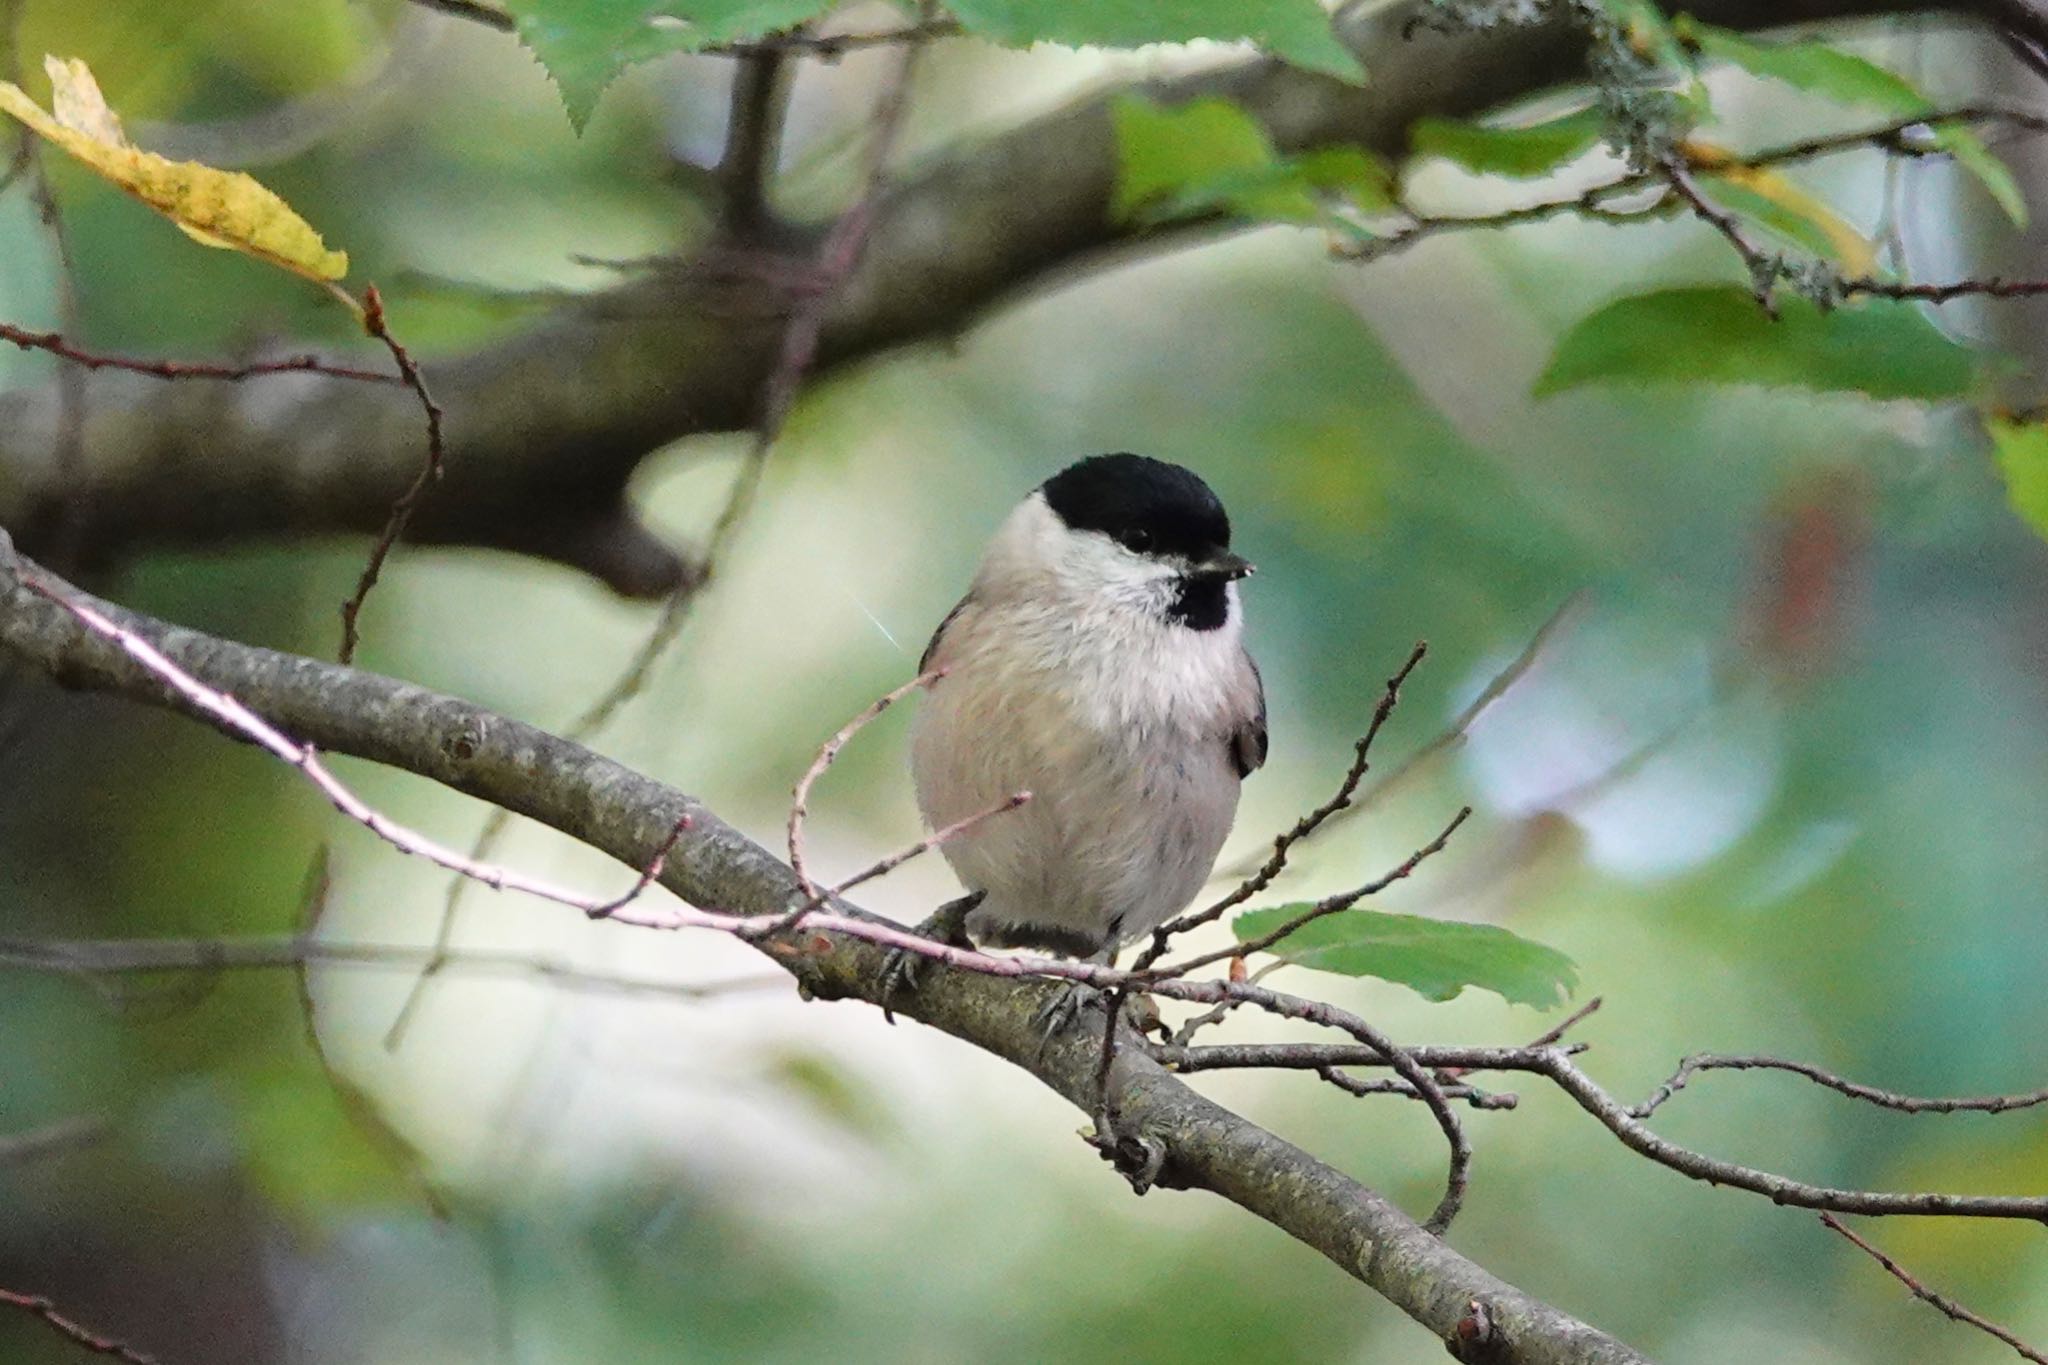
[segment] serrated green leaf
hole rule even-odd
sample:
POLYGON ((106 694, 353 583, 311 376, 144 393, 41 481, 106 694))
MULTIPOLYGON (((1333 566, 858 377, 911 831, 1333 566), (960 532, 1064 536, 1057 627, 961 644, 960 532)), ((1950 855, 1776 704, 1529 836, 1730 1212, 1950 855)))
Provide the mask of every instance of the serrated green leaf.
POLYGON ((2048 539, 2048 425, 2039 420, 2023 421, 1994 416, 1986 424, 1997 462, 2006 485, 2008 501, 2013 510, 2042 538, 2048 539))
POLYGON ((1545 176, 1590 151, 1603 140, 1604 122, 1598 110, 1589 108, 1542 122, 1520 127, 1495 126, 1473 121, 1429 117, 1417 120, 1410 130, 1410 148, 1418 155, 1435 156, 1450 160, 1474 173, 1526 178, 1545 176))
MULTIPOLYGON (((1267 951, 1297 965, 1355 976, 1370 976, 1407 986, 1432 1001, 1448 1001, 1469 986, 1492 991, 1510 1002, 1548 1008, 1564 1001, 1576 984, 1576 966, 1566 955, 1495 926, 1352 909, 1317 918, 1267 951)), ((1305 903, 1249 911, 1233 920, 1232 929, 1241 943, 1258 938, 1309 909, 1305 903)))
POLYGON ((1618 299, 1576 323, 1560 342, 1533 391, 1540 397, 1591 382, 1684 382, 1796 387, 1820 391, 1858 391, 1877 398, 1937 401, 1968 393, 1974 374, 1973 353, 1938 330, 1918 308, 1880 300, 1826 311, 1799 295, 1780 294, 1778 320, 1770 319, 1749 292, 1737 286, 1699 286, 1670 289, 1618 299))
POLYGON ((1944 123, 1931 127, 1935 145, 1975 178, 2015 225, 2023 228, 2028 222, 2028 211, 2023 192, 2011 171, 1974 130, 1959 123, 1944 123))
POLYGON ((947 6, 968 32, 1003 45, 1024 46, 1044 42, 1074 47, 1132 48, 1154 43, 1178 43, 1196 40, 1249 41, 1292 64, 1359 83, 1365 75, 1355 56, 1336 38, 1329 12, 1316 0, 950 0, 947 6))
POLYGON ((764 36, 815 18, 830 8, 834 0, 505 0, 520 41, 532 51, 556 84, 572 124, 580 135, 605 88, 630 65, 666 55, 764 36))
POLYGON ((1274 152, 1261 126, 1240 107, 1220 99, 1204 99, 1165 109, 1128 96, 1111 107, 1120 154, 1120 175, 1112 203, 1114 214, 1125 221, 1158 222, 1207 213, 1224 213, 1249 220, 1331 228, 1356 234, 1364 231, 1330 213, 1323 200, 1333 196, 1362 214, 1383 212, 1392 205, 1392 173, 1383 163, 1357 147, 1330 147, 1283 159, 1274 152))

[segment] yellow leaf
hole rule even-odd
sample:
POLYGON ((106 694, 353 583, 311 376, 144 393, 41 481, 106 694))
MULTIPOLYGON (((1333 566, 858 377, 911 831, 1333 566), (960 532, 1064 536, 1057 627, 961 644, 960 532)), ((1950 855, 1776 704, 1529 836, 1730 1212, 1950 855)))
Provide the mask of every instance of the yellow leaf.
POLYGON ((107 180, 148 204, 198 241, 210 246, 241 251, 322 283, 338 279, 347 272, 347 254, 328 250, 318 233, 277 196, 252 177, 191 162, 177 162, 133 147, 83 61, 44 57, 53 89, 52 112, 43 111, 15 84, 0 81, 0 108, 107 180))
POLYGON ((1875 271, 1878 259, 1874 244, 1826 203, 1774 168, 1748 165, 1730 150, 1708 141, 1689 139, 1681 149, 1689 165, 1745 189, 1810 225, 1832 248, 1832 254, 1849 275, 1867 275, 1875 271))

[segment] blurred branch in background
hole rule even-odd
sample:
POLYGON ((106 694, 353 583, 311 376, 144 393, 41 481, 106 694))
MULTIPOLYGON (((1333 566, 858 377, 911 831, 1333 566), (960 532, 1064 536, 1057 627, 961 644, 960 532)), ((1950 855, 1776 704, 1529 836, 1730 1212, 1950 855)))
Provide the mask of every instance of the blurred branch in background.
MULTIPOLYGON (((1584 76, 1588 36, 1571 20, 1445 32, 1417 26, 1432 7, 1415 0, 1347 14, 1340 35, 1376 72, 1363 89, 1265 59, 1109 91, 931 160, 868 204, 859 258, 814 327, 817 374, 903 345, 955 336, 1022 290, 1107 261, 1117 247, 1158 252, 1232 226, 1214 215, 1165 226, 1133 224, 1111 211, 1117 164, 1110 108, 1131 91, 1168 105, 1219 95, 1242 104, 1281 152, 1347 142, 1391 158, 1406 153, 1409 127, 1422 117, 1471 115, 1584 76)), ((699 265, 675 261, 610 290, 564 305, 513 338, 426 366, 450 431, 443 487, 410 532, 422 542, 489 546, 566 563, 633 597, 662 597, 691 581, 696 570, 637 521, 625 482, 652 451, 690 434, 748 429, 761 419, 760 400, 806 330, 729 307, 729 288, 699 265)), ((340 530, 375 534, 418 471, 417 416, 401 397, 310 382, 255 403, 230 393, 161 395, 108 383, 86 420, 85 444, 99 454, 77 488, 81 543, 104 561, 160 547, 340 530)), ((54 413, 50 394, 23 390, 0 399, 0 518, 33 554, 64 489, 50 458, 54 413)), ((1706 0, 1690 8, 1702 20, 1737 28, 1903 13, 1992 14, 2042 37, 2048 18, 2012 4, 1944 6, 1812 0, 1791 4, 1706 0)), ((812 224, 799 233, 817 241, 831 230, 812 224)))
POLYGON ((131 1365, 158 1365, 157 1359, 113 1338, 99 1334, 66 1315, 48 1298, 0 1288, 0 1304, 37 1317, 53 1331, 86 1352, 119 1360, 131 1365))

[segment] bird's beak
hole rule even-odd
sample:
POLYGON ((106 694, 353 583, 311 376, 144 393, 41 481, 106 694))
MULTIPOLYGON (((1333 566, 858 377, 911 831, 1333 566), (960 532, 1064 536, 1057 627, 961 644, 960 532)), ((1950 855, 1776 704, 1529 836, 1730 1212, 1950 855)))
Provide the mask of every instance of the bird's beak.
POLYGON ((1256 572, 1256 566, 1245 558, 1229 551, 1220 551, 1196 567, 1202 575, 1219 577, 1233 581, 1245 578, 1256 572))

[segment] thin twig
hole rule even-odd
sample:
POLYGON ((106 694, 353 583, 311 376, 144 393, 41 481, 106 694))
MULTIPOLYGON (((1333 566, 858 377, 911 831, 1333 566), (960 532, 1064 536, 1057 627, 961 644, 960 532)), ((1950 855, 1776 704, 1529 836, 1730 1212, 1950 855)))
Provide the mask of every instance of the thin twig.
POLYGON ((863 729, 900 700, 912 692, 929 686, 944 675, 941 667, 921 673, 873 701, 838 730, 823 744, 795 786, 787 820, 787 846, 790 864, 806 901, 815 900, 820 894, 807 873, 804 842, 804 825, 808 815, 809 796, 813 786, 831 766, 844 746, 863 729))
MULTIPOLYGON (((1357 1097, 1391 1095, 1413 1100, 1421 1097, 1408 1082, 1392 1078, 1364 1079, 1351 1076, 1334 1067, 1317 1067, 1315 1072, 1322 1080, 1357 1097)), ((1440 1090, 1447 1100, 1464 1103, 1476 1110, 1513 1110, 1519 1105, 1519 1097, 1512 1093, 1496 1093, 1483 1091, 1466 1083, 1443 1083, 1440 1090)))
POLYGON ((1690 1150, 1655 1133, 1590 1078, 1559 1048, 1535 1049, 1536 1072, 1545 1075, 1634 1152, 1688 1177, 1711 1184, 1737 1187, 1769 1197, 1773 1202, 1836 1212, 1881 1215, 2013 1218, 2048 1223, 2048 1197, 1983 1196, 1927 1192, 1883 1192, 1822 1186, 1739 1165, 1690 1150))
POLYGON ((1411 876, 1422 863, 1443 850, 1453 835, 1473 813, 1473 807, 1461 808, 1435 838, 1412 853, 1392 870, 1354 889, 1324 898, 1269 932, 1247 941, 1199 955, 1179 963, 1155 969, 1161 976, 1181 976, 1217 961, 1267 951, 1311 922, 1349 909, 1359 901, 1378 894, 1394 884, 1411 876))
POLYGON ((1785 270, 1783 259, 1752 240, 1736 215, 1715 205, 1695 178, 1689 165, 1681 155, 1672 152, 1660 161, 1663 177, 1697 217, 1721 235, 1738 254, 1749 270, 1751 290, 1759 305, 1774 319, 1777 315, 1772 288, 1785 270))
POLYGON ((1716 1070, 1774 1070, 1794 1073, 1843 1095, 1897 1112, 1942 1114, 1962 1112, 1999 1113, 2048 1103, 2048 1089, 2013 1094, 1966 1097, 1915 1097, 1850 1081, 1812 1064, 1768 1056, 1701 1053, 1685 1058, 1673 1075, 1628 1112, 1636 1118, 1647 1118, 1688 1084, 1696 1074, 1716 1070))
POLYGON ((587 911, 611 903, 517 872, 473 860, 383 815, 337 778, 321 761, 315 750, 290 738, 228 694, 203 685, 139 636, 25 571, 18 578, 26 589, 60 606, 86 628, 117 645, 127 655, 189 702, 232 732, 259 745, 300 772, 337 810, 396 848, 499 890, 510 889, 587 911))
POLYGON ((39 332, 0 322, 0 340, 22 349, 44 351, 88 370, 111 369, 171 380, 200 379, 236 382, 256 377, 285 373, 313 373, 350 381, 390 385, 406 383, 402 376, 333 364, 309 353, 236 365, 146 359, 93 352, 67 341, 60 332, 39 332))
MULTIPOLYGON (((80 977, 282 969, 305 965, 414 970, 431 957, 432 948, 413 945, 344 942, 286 936, 208 939, 166 938, 118 940, 0 940, 0 969, 80 977)), ((739 993, 788 988, 788 977, 782 974, 741 977, 709 982, 688 982, 586 969, 567 962, 516 951, 456 950, 446 955, 445 968, 485 975, 523 976, 588 993, 659 997, 678 1000, 712 1000, 739 993)))
POLYGON ((424 411, 426 424, 426 450, 423 465, 408 488, 393 502, 384 527, 370 553, 352 595, 341 606, 343 634, 338 661, 350 664, 360 639, 357 620, 368 595, 380 577, 384 563, 403 534, 427 488, 442 476, 445 456, 442 409, 434 399, 415 360, 387 327, 382 299, 374 283, 366 287, 362 308, 364 330, 381 342, 390 353, 404 384, 415 394, 424 411))
POLYGON ((133 1348, 116 1339, 96 1333, 60 1311, 50 1299, 0 1288, 0 1304, 21 1310, 38 1318, 55 1331, 86 1351, 126 1362, 130 1365, 158 1365, 156 1358, 133 1348))
MULTIPOLYGON (((431 1214, 445 1221, 451 1216, 449 1207, 427 1177, 421 1152, 385 1116, 371 1094, 335 1066, 324 1044, 306 959, 296 962, 292 972, 305 1042, 343 1113, 371 1147, 383 1153, 421 1197, 431 1214)), ((298 931, 300 941, 315 940, 332 892, 328 847, 320 844, 308 870, 298 931)))
POLYGON ((1373 743, 1398 702, 1401 687, 1427 654, 1427 641, 1418 641, 1404 663, 1388 680, 1364 735, 1354 743, 1354 759, 1331 798, 1298 820, 1295 825, 1275 838, 1272 853, 1267 861, 1229 893, 1201 911, 1181 916, 1155 930, 1151 946, 1134 962, 1134 970, 1145 970, 1165 954, 1173 937, 1216 920, 1232 908, 1247 901, 1272 884, 1285 869, 1291 849, 1338 812, 1349 806, 1359 785, 1369 769, 1369 756, 1373 743))
POLYGON ((84 1114, 34 1128, 0 1135, 0 1169, 34 1161, 98 1141, 109 1133, 108 1124, 103 1118, 84 1114))
POLYGON ((1887 1254, 1828 1212, 1818 1214, 1822 1224, 1847 1240, 1872 1258, 1888 1273, 1906 1287, 1913 1296, 1927 1303, 1954 1321, 1974 1327, 2010 1347, 2022 1358, 2037 1365, 2048 1365, 2048 1358, 2030 1346, 2010 1330, 1990 1321, 1948 1297, 1929 1288, 1887 1254))
POLYGON ((1548 1047, 1560 1043, 1570 1030, 1601 1009, 1604 1002, 1602 997, 1595 996, 1554 1026, 1526 1045, 1531 1049, 1548 1047))
POLYGON ((855 887, 888 874, 904 864, 968 833, 988 821, 1027 804, 1032 798, 1032 792, 1015 793, 992 806, 944 826, 916 842, 883 857, 831 887, 812 891, 808 898, 782 918, 770 933, 783 934, 794 932, 811 912, 843 896, 855 887))
POLYGON ((630 905, 660 877, 668 858, 683 835, 692 825, 692 814, 686 810, 677 817, 664 840, 644 867, 633 885, 619 897, 594 908, 587 912, 591 919, 608 918, 630 905))
MULTIPOLYGON (((1576 619, 1589 594, 1583 589, 1571 593, 1543 622, 1520 651, 1445 728, 1408 755, 1380 780, 1364 786, 1345 808, 1335 812, 1316 835, 1323 838, 1334 828, 1350 823, 1378 806, 1388 794, 1436 757, 1462 744, 1476 721, 1530 671, 1566 624, 1576 619)), ((1225 870, 1225 875, 1247 875, 1256 865, 1246 859, 1225 870)))

